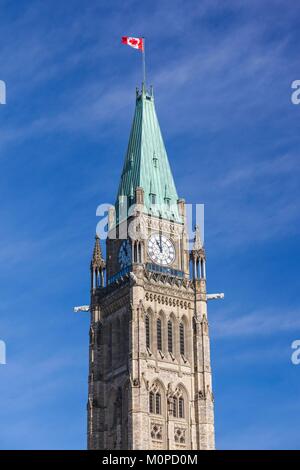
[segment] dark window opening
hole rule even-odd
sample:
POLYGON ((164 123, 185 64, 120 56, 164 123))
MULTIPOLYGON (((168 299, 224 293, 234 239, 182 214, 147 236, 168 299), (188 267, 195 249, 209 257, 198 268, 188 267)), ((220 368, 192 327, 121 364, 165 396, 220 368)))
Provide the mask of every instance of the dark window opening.
POLYGON ((180 353, 181 355, 185 355, 185 346, 184 329, 184 325, 185 324, 181 323, 179 328, 180 342, 180 353))
POLYGON ((168 352, 173 353, 173 326, 171 321, 169 319, 168 324, 168 352))
POLYGON ((150 349, 150 320, 148 314, 145 319, 146 338, 146 347, 150 349))
POLYGON ((160 351, 162 351, 162 332, 161 323, 161 319, 158 319, 157 322, 157 349, 160 351))

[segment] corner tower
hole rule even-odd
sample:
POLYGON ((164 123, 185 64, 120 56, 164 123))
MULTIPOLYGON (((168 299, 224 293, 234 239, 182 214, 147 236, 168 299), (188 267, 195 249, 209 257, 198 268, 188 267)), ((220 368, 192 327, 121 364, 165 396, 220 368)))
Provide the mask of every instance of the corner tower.
POLYGON ((153 90, 147 92, 143 86, 140 93, 137 89, 135 112, 116 202, 109 215, 109 232, 106 243, 106 264, 102 258, 99 241, 97 237, 92 263, 89 391, 88 408, 88 448, 96 449, 214 449, 214 425, 207 311, 205 253, 197 230, 194 247, 190 254, 188 247, 184 200, 178 197, 155 109, 153 90), (106 266, 106 281, 103 275, 106 266), (190 274, 190 263, 194 267, 190 274))

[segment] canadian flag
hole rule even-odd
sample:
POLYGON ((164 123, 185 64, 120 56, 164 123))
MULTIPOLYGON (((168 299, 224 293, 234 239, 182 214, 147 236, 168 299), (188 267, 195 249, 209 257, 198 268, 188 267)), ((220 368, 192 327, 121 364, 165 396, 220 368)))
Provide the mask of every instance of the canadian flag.
POLYGON ((136 49, 138 49, 142 51, 144 51, 144 42, 143 38, 139 38, 131 37, 124 36, 123 38, 122 36, 122 43, 125 44, 126 44, 136 49))

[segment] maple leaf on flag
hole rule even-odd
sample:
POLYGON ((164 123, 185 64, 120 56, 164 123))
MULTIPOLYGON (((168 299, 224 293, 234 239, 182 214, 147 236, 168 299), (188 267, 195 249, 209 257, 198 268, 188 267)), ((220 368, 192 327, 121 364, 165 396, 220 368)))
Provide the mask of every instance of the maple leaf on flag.
POLYGON ((139 50, 144 51, 144 40, 143 38, 129 37, 125 36, 123 37, 122 38, 122 43, 125 44, 129 45, 129 46, 139 50))

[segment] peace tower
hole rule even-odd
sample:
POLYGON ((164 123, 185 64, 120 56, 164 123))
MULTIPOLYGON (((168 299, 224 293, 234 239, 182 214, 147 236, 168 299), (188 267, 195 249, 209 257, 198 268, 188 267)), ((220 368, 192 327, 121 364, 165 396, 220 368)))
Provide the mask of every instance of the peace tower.
POLYGON ((207 314, 206 271, 206 254, 197 228, 192 250, 188 249, 185 201, 178 197, 155 109, 153 89, 147 92, 143 84, 141 92, 137 90, 135 111, 129 141, 114 208, 109 212, 109 231, 106 243, 106 260, 103 259, 100 241, 97 235, 91 263, 91 282, 88 411, 88 449, 214 449, 214 411, 211 375, 209 330, 207 314))

